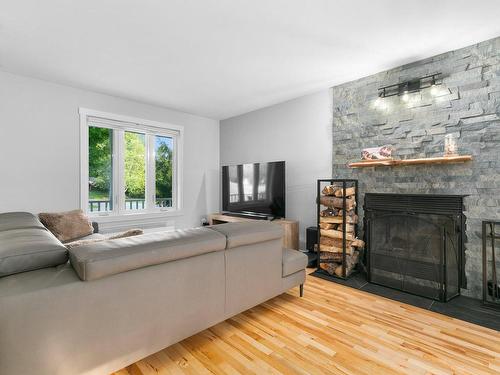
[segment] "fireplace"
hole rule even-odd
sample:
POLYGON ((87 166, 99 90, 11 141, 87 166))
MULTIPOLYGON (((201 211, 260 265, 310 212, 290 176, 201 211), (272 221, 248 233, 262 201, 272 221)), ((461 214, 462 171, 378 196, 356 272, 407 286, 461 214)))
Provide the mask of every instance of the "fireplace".
POLYGON ((460 288, 465 282, 463 271, 465 217, 463 213, 463 195, 372 194, 367 192, 364 203, 367 250, 367 260, 368 280, 371 282, 440 301, 447 301, 460 294, 460 288))

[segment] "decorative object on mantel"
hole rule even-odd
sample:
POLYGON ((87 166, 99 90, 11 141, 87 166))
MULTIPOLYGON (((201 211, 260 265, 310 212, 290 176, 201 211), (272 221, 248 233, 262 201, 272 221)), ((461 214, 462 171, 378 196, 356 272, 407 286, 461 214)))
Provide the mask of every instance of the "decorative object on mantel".
POLYGON ((361 155, 362 160, 380 160, 391 159, 393 150, 394 150, 392 146, 388 145, 383 146, 379 147, 366 148, 362 150, 361 155))
POLYGON ((497 247, 495 245, 498 240, 500 240, 500 222, 496 221, 482 221, 482 237, 483 283, 483 304, 500 308, 500 285, 497 272, 497 265, 500 261, 496 256, 496 251, 497 247))
POLYGON ((373 167, 382 166, 402 166, 424 164, 445 164, 462 163, 473 160, 471 155, 461 155, 463 156, 447 157, 434 157, 428 158, 406 159, 398 159, 376 160, 370 160, 353 162, 348 164, 348 167, 353 168, 373 167))
POLYGON ((356 238, 358 217, 357 212, 357 198, 358 184, 357 180, 325 179, 319 179, 317 183, 317 215, 318 239, 316 249, 318 254, 317 261, 318 271, 326 273, 331 276, 347 279, 352 273, 360 258, 360 252, 364 247, 364 242, 356 238))
POLYGON ((444 156, 447 157, 454 157, 458 156, 457 136, 453 133, 452 133, 445 135, 444 144, 444 156))

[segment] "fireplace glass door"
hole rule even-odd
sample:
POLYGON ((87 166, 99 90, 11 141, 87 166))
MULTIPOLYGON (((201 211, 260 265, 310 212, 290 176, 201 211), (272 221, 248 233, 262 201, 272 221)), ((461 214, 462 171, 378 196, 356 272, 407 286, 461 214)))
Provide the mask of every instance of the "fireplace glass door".
POLYGON ((448 300, 459 293, 459 258, 460 238, 457 234, 458 229, 457 218, 434 214, 376 211, 367 212, 369 237, 369 248, 368 261, 370 281, 379 284, 437 300, 448 300))

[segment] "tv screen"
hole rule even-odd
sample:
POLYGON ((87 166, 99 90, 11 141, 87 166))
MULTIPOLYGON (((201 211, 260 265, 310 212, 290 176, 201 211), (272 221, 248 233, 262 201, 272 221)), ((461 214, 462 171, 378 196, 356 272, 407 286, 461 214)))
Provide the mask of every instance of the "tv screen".
POLYGON ((285 161, 272 162, 234 165, 222 167, 222 177, 223 211, 247 214, 254 214, 266 216, 281 217, 285 217, 285 161))

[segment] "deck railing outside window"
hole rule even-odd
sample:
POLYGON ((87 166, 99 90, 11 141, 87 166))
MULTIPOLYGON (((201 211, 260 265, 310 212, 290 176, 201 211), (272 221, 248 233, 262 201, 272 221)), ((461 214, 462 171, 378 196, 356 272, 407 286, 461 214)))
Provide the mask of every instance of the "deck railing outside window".
MULTIPOLYGON (((105 212, 110 210, 111 206, 111 200, 89 200, 89 212, 105 212)), ((125 199, 125 208, 131 210, 136 210, 145 209, 145 199, 125 199)), ((172 198, 157 198, 155 201, 157 207, 165 208, 168 207, 172 207, 172 198)))

